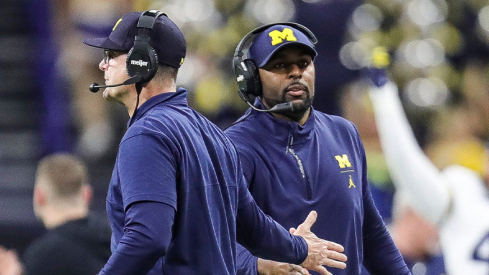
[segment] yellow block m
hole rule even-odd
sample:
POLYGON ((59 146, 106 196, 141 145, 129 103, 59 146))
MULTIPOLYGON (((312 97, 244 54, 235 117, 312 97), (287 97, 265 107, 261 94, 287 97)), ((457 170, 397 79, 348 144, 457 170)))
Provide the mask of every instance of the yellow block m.
POLYGON ((335 156, 335 159, 338 161, 340 169, 341 168, 345 168, 350 167, 352 166, 348 158, 347 154, 343 154, 342 156, 338 155, 335 156))
POLYGON ((272 45, 276 45, 282 43, 284 39, 288 41, 297 41, 297 39, 294 35, 293 30, 289 28, 284 28, 283 31, 281 31, 275 30, 270 32, 269 35, 272 39, 271 43, 272 45))

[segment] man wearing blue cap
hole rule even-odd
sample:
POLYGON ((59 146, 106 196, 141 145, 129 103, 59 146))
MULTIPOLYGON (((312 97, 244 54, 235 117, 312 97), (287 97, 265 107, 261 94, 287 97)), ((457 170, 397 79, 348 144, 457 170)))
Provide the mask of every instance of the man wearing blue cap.
MULTIPOLYGON (((374 204, 368 186, 366 172, 367 167, 364 149, 356 128, 351 122, 338 116, 328 115, 313 109, 312 104, 315 93, 315 70, 313 61, 317 54, 314 47, 317 39, 306 27, 294 23, 280 23, 262 26, 250 32, 239 42, 233 61, 240 95, 251 107, 243 116, 225 131, 235 144, 240 154, 243 170, 250 192, 261 209, 285 227, 291 227, 306 216, 313 209, 318 211, 318 221, 314 228, 320 238, 331 240, 344 246, 348 261, 347 269, 327 268, 334 275, 360 274, 363 266, 373 274, 393 275, 410 273, 386 228, 374 204), (243 60, 245 44, 249 44, 247 58, 243 60), (255 96, 254 105, 249 101, 255 96)), ((297 267, 291 264, 264 260, 251 255, 245 248, 238 246, 238 274, 298 274, 290 271, 297 267)), ((301 274, 307 274, 305 269, 301 274)))
POLYGON ((95 92, 100 88, 106 88, 103 95, 106 100, 122 103, 127 109, 131 118, 128 124, 128 129, 121 141, 107 196, 107 211, 113 231, 111 247, 112 255, 100 274, 236 274, 236 240, 258 255, 272 259, 292 262, 328 274, 323 265, 344 268, 346 259, 342 246, 316 237, 309 229, 316 220, 316 212, 311 212, 306 221, 297 228, 293 235, 262 212, 256 205, 246 187, 236 149, 220 129, 188 106, 186 90, 175 87, 177 72, 184 59, 186 51, 185 38, 177 26, 165 15, 158 11, 126 13, 115 25, 109 37, 85 40, 84 44, 105 49, 104 58, 98 66, 104 73, 106 85, 91 84, 90 90, 95 92))

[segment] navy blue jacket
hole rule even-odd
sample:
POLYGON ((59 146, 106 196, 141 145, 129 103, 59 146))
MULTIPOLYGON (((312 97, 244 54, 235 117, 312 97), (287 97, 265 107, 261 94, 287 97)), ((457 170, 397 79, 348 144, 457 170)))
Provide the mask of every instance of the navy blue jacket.
MULTIPOLYGON (((346 270, 326 268, 335 275, 350 274, 360 274, 362 262, 372 274, 410 274, 398 250, 394 244, 375 206, 368 187, 366 172, 367 167, 363 145, 355 126, 350 122, 340 117, 324 114, 311 108, 311 115, 303 126, 297 123, 274 118, 271 114, 248 109, 245 115, 225 131, 235 144, 240 154, 245 177, 248 183, 250 192, 261 209, 286 228, 296 227, 312 209, 318 211, 318 218, 312 230, 318 237, 344 245, 348 261, 346 270)), ((238 274, 256 274, 256 259, 242 247, 238 247, 238 274)), ((255 104, 258 108, 264 108, 261 102, 257 100, 255 104)))
POLYGON ((151 98, 138 108, 134 124, 128 128, 121 142, 107 196, 107 210, 113 231, 112 240, 112 255, 101 274, 236 274, 236 239, 251 250, 265 257, 287 259, 300 264, 307 255, 307 245, 303 238, 290 235, 287 230, 264 214, 257 206, 246 187, 236 148, 220 129, 187 105, 187 93, 183 88, 174 93, 165 93, 151 98))

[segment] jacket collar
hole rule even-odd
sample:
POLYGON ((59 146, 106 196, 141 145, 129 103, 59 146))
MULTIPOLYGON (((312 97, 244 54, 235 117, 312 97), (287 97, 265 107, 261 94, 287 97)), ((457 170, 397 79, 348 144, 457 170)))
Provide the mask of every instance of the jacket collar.
MULTIPOLYGON (((183 88, 178 88, 176 92, 163 93, 152 97, 138 107, 136 114, 135 121, 139 119, 147 112, 157 105, 160 104, 168 104, 175 105, 188 106, 187 95, 188 95, 187 91, 183 88)), ((130 123, 131 119, 129 119, 127 124, 128 128, 130 123)))
MULTIPOLYGON (((314 133, 314 128, 316 117, 313 107, 311 105, 311 111, 309 117, 304 125, 300 125, 298 122, 288 121, 276 118, 272 114, 265 112, 259 112, 250 108, 247 112, 258 122, 259 128, 256 128, 260 133, 262 128, 275 139, 290 145, 291 138, 293 138, 293 144, 299 144, 308 141, 314 133)), ((260 109, 267 109, 260 100, 256 99, 254 106, 260 109)))

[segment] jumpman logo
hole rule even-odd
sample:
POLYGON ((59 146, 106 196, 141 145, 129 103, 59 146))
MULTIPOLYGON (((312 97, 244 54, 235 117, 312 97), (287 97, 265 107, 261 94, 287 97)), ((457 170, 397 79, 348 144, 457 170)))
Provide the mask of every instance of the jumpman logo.
POLYGON ((351 187, 356 188, 356 186, 353 181, 351 175, 349 175, 349 187, 347 188, 353 188, 351 187))

